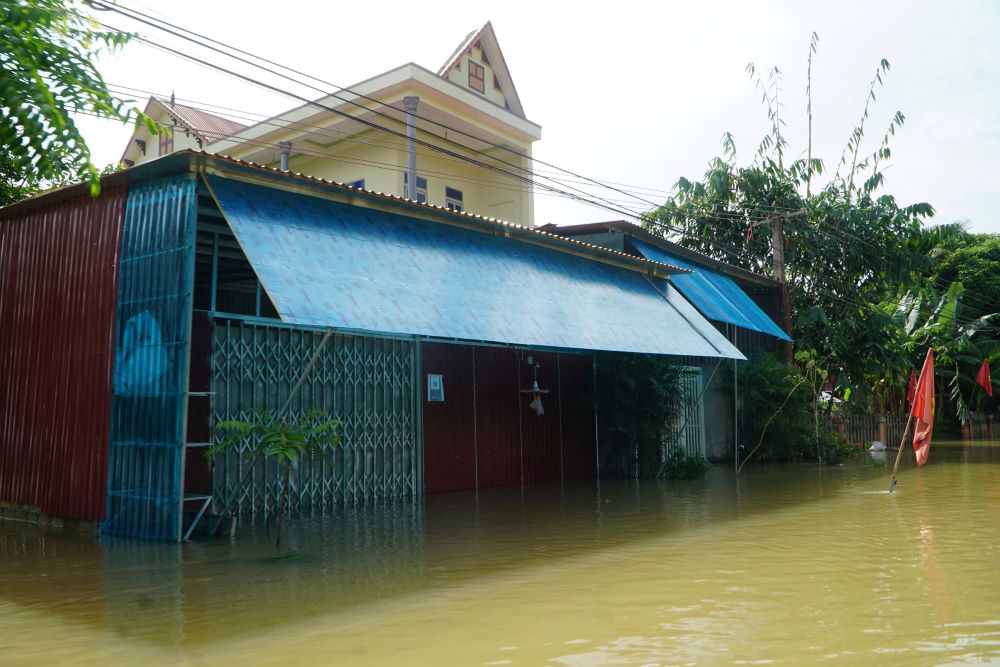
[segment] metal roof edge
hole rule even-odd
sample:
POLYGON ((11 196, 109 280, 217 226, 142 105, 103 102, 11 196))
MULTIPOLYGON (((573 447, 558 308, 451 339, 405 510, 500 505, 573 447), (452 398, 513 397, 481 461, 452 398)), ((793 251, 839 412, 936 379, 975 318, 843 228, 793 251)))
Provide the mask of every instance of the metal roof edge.
POLYGON ((657 246, 667 252, 672 252, 686 259, 711 269, 716 270, 735 279, 770 288, 779 287, 780 283, 773 278, 731 265, 689 248, 650 233, 636 224, 623 220, 562 226, 551 224, 542 227, 547 231, 551 230, 557 234, 561 231, 569 233, 568 235, 598 233, 604 231, 617 231, 627 236, 632 236, 657 246))
MULTIPOLYGON (((283 172, 271 167, 199 151, 185 150, 171 155, 188 157, 197 171, 250 182, 269 187, 332 200, 340 203, 376 209, 438 223, 509 238, 546 247, 655 277, 668 279, 671 274, 690 273, 687 269, 649 260, 544 231, 472 213, 452 211, 441 206, 413 201, 394 195, 357 188, 341 183, 296 172, 283 172)), ((132 169, 137 169, 160 161, 156 160, 132 169)))

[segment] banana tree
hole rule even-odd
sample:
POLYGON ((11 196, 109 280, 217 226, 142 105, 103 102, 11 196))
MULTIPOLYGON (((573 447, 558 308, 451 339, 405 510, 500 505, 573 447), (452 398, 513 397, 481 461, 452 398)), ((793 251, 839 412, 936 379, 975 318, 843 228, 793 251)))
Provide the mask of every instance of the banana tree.
POLYGON ((997 319, 1000 313, 991 313, 969 320, 963 317, 962 295, 966 288, 957 280, 941 295, 931 288, 910 291, 900 300, 896 315, 907 336, 907 350, 920 354, 928 347, 935 348, 936 370, 947 389, 947 398, 960 423, 969 419, 970 404, 966 397, 972 397, 973 405, 981 405, 982 398, 975 391, 975 376, 983 359, 994 361, 1000 360, 1000 342, 991 323, 997 319))

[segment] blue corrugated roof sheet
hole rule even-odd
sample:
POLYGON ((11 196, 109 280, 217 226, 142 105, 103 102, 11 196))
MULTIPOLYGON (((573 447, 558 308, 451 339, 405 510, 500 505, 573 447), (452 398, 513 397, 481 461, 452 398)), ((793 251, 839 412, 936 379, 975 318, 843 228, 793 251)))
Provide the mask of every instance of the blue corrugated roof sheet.
POLYGON ((709 319, 725 322, 773 336, 786 341, 792 340, 730 277, 683 259, 670 252, 636 239, 629 240, 643 256, 653 261, 669 264, 691 270, 691 274, 679 274, 671 277, 671 282, 709 319))
POLYGON ((745 357, 665 281, 654 279, 663 291, 662 295, 641 273, 513 239, 211 176, 208 180, 228 222, 283 320, 294 324, 371 332, 497 342, 530 346, 735 358, 745 357))

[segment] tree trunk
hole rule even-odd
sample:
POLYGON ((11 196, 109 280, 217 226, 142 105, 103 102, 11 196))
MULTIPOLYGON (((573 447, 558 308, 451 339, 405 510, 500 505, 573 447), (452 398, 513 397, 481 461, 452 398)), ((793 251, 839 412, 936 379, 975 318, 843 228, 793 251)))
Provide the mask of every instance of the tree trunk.
POLYGON ((279 500, 279 506, 276 527, 276 549, 280 552, 283 516, 286 510, 288 504, 290 465, 290 461, 286 460, 285 465, 282 484, 282 489, 279 500))

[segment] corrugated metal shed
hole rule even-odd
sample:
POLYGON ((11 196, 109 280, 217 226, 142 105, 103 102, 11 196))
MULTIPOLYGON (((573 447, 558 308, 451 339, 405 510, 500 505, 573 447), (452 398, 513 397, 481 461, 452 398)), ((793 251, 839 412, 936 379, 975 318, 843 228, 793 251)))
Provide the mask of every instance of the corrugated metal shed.
POLYGON ((694 264, 662 249, 635 239, 629 239, 635 248, 648 259, 688 269, 693 272, 675 275, 671 280, 684 295, 709 319, 724 322, 771 335, 782 340, 791 341, 788 335, 728 276, 694 264))
POLYGON ((640 273, 508 238, 210 176, 208 180, 222 210, 282 319, 288 323, 372 332, 509 343, 528 346, 619 351, 743 359, 742 355, 663 280, 658 285, 640 273))
POLYGON ((116 322, 116 341, 105 531, 114 535, 176 541, 180 536, 183 451, 185 440, 191 330, 195 229, 197 199, 193 175, 148 181, 130 186, 123 233, 116 322))
POLYGON ((17 216, 0 219, 0 368, 3 374, 0 384, 0 500, 38 507, 45 513, 84 520, 101 520, 104 512, 110 406, 117 263, 127 189, 106 187, 98 199, 83 195, 68 199, 50 198, 49 203, 32 208, 18 207, 17 216))

